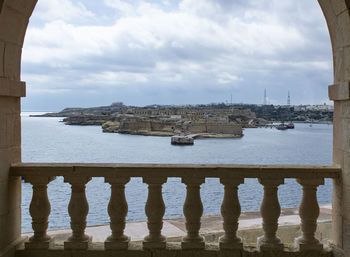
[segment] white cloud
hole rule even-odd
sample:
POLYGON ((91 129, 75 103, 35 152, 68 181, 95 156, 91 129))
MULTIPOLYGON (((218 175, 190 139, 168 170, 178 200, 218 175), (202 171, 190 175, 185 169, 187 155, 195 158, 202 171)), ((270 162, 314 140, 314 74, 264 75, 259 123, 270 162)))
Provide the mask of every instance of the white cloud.
POLYGON ((328 37, 324 20, 317 3, 313 5, 306 1, 249 0, 245 1, 211 0, 181 0, 177 8, 169 9, 173 2, 163 0, 148 2, 144 0, 133 1, 119 0, 103 0, 101 7, 115 12, 114 23, 93 25, 91 21, 83 24, 84 19, 98 20, 99 16, 86 7, 90 0, 82 2, 74 2, 70 0, 39 1, 36 15, 43 20, 40 24, 35 23, 29 27, 23 52, 23 68, 27 73, 32 72, 33 76, 25 76, 28 82, 36 86, 47 84, 52 79, 57 79, 56 84, 61 83, 73 88, 87 86, 92 93, 99 87, 128 86, 162 87, 171 86, 177 82, 179 87, 184 83, 198 87, 214 88, 233 85, 236 90, 244 89, 253 77, 262 76, 259 83, 269 85, 268 77, 275 77, 285 71, 304 74, 308 71, 324 72, 331 69, 330 44, 324 40, 328 37))
POLYGON ((94 83, 102 85, 120 86, 124 86, 127 85, 131 83, 144 83, 148 82, 148 78, 144 74, 140 74, 127 72, 118 72, 104 71, 106 72, 99 73, 95 73, 89 74, 83 79, 82 84, 86 84, 90 85, 94 83))
POLYGON ((221 84, 227 84, 234 83, 234 82, 243 80, 243 79, 235 75, 231 74, 227 72, 222 72, 224 73, 219 73, 217 76, 217 81, 221 84))
POLYGON ((87 10, 85 6, 81 2, 77 1, 66 0, 45 0, 43 1, 39 1, 35 10, 34 15, 43 20, 47 21, 62 20, 69 21, 73 21, 76 19, 84 19, 94 17, 94 15, 91 11, 87 10))
POLYGON ((105 5, 106 5, 109 7, 111 7, 119 11, 124 15, 134 15, 135 13, 134 9, 135 9, 133 5, 121 0, 104 0, 105 5))

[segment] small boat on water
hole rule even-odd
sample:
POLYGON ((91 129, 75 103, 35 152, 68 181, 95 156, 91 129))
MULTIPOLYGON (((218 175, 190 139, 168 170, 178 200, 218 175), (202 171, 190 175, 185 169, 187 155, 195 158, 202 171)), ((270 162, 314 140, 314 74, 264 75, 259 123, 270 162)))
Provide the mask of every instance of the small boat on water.
POLYGON ((194 140, 193 137, 188 136, 184 135, 175 135, 171 137, 171 144, 174 145, 192 145, 194 144, 194 140))
POLYGON ((281 123, 275 127, 279 130, 284 130, 288 129, 288 126, 286 125, 287 124, 281 123))
POLYGON ((288 125, 287 123, 287 128, 290 129, 294 129, 295 127, 293 123, 291 121, 288 125))

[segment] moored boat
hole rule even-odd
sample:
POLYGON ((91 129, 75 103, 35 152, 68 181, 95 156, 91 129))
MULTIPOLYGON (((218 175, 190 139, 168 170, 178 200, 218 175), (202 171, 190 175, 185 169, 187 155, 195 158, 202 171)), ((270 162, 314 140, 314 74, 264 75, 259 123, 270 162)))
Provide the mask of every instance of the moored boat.
POLYGON ((287 125, 283 123, 281 123, 275 127, 279 130, 284 130, 288 129, 287 125))
POLYGON ((287 124, 287 128, 290 129, 294 129, 295 128, 294 123, 290 122, 291 123, 287 124))

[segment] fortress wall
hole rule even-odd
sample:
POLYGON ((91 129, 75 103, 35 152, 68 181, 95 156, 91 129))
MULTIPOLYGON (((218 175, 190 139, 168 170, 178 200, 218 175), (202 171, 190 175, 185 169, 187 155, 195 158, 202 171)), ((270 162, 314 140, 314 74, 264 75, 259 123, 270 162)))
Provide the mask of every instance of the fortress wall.
POLYGON ((242 128, 240 125, 227 123, 227 124, 209 123, 207 125, 207 132, 209 133, 213 133, 232 134, 241 134, 242 132, 242 128))
POLYGON ((207 132, 205 123, 192 123, 187 126, 188 133, 189 132, 194 134, 199 133, 205 133, 207 132))
POLYGON ((136 121, 138 122, 132 121, 124 121, 120 123, 120 131, 133 131, 146 130, 151 131, 151 122, 149 121, 136 121))
POLYGON ((171 122, 157 121, 151 121, 151 130, 154 131, 160 131, 173 132, 176 126, 175 122, 171 122))

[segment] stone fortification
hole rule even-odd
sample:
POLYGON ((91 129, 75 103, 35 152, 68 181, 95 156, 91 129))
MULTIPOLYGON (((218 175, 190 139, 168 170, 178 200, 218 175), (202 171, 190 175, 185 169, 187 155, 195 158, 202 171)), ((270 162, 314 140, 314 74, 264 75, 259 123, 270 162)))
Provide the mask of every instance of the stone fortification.
POLYGON ((184 119, 158 118, 154 117, 150 118, 140 116, 120 115, 115 117, 113 121, 107 121, 102 126, 104 132, 124 133, 131 134, 151 135, 170 136, 184 132, 188 134, 194 134, 207 133, 215 135, 216 134, 224 134, 230 137, 237 137, 242 136, 242 126, 239 125, 232 122, 217 122, 217 120, 207 120, 191 121, 184 119))
POLYGON ((101 125, 110 119, 110 116, 106 115, 81 115, 77 116, 73 116, 68 118, 64 118, 63 121, 66 125, 101 125))
POLYGON ((57 113, 50 113, 42 115, 48 117, 65 117, 63 121, 68 125, 102 125, 103 132, 164 136, 172 136, 180 133, 195 134, 206 134, 207 137, 238 137, 242 136, 242 128, 260 126, 266 124, 266 120, 256 117, 256 114, 249 109, 237 106, 202 105, 196 106, 160 106, 138 107, 126 106, 120 101, 109 106, 105 106, 88 108, 67 108, 57 113))

